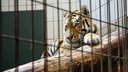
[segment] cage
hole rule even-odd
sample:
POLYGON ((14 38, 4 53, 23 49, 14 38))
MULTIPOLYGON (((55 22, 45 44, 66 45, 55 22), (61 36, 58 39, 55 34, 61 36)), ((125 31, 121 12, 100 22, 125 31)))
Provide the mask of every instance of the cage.
POLYGON ((1 64, 0 67, 0 71, 11 72, 41 72, 39 71, 46 72, 128 72, 128 53, 128 48, 127 50, 128 44, 128 27, 127 20, 128 22, 127 11, 127 0, 1 0, 0 3, 0 23, 1 21, 0 28, 0 59, 1 64), (70 51, 63 54, 59 54, 58 58, 53 56, 51 57, 41 58, 42 53, 50 46, 52 46, 52 44, 56 39, 60 39, 64 37, 65 35, 64 28, 65 30, 65 25, 64 16, 65 12, 72 12, 80 9, 82 5, 86 5, 90 13, 88 18, 96 23, 96 24, 98 28, 98 33, 100 38, 100 42, 99 44, 94 46, 92 45, 88 45, 80 46, 80 48, 74 50, 68 50, 70 51), (65 55, 63 56, 60 55, 65 55))

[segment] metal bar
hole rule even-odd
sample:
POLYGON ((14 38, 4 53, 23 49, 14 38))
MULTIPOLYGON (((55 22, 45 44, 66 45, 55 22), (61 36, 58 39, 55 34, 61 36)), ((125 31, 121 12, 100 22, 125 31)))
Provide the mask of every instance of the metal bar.
MULTIPOLYGON (((83 48, 82 43, 83 45, 82 38, 82 33, 79 35, 81 35, 80 42, 80 46, 82 51, 81 52, 81 72, 84 72, 84 68, 83 61, 84 63, 83 59, 84 61, 83 54, 83 48)), ((81 0, 79 0, 79 4, 80 14, 81 12, 81 5, 82 7, 81 2, 82 4, 81 0)), ((82 24, 81 25, 80 27, 81 29, 82 31, 82 24)), ((81 24, 82 22, 82 21, 80 18, 80 22, 81 24)), ((81 18, 81 13, 80 16, 81 18)))
POLYGON ((1 72, 3 67, 2 64, 2 1, 0 0, 0 70, 1 72))
MULTIPOLYGON (((128 48, 127 50, 128 44, 128 36, 127 38, 128 34, 128 29, 125 29, 125 46, 124 57, 125 59, 124 64, 125 62, 124 67, 125 65, 124 70, 126 72, 128 72, 128 58, 127 60, 128 56, 128 48)), ((124 0, 124 19, 125 17, 124 22, 124 26, 127 27, 128 27, 127 21, 126 16, 127 18, 127 0, 124 0)))
MULTIPOLYGON (((122 44, 122 48, 123 56, 124 60, 122 60, 123 62, 123 66, 124 72, 127 72, 125 70, 125 45, 126 47, 125 43, 125 39, 126 41, 125 37, 124 38, 123 36, 122 42, 123 46, 122 44)), ((122 2, 122 8, 123 6, 122 11, 123 15, 122 16, 122 26, 125 26, 124 21, 125 21, 124 10, 124 0, 123 1, 121 0, 122 2), (123 20, 123 18, 124 18, 124 19, 123 20)), ((125 36, 125 29, 123 28, 122 27, 122 32, 124 32, 123 34, 124 37, 125 36)))
MULTIPOLYGON (((54 29, 55 25, 54 21, 55 23, 54 18, 54 8, 52 8, 53 17, 52 20, 53 18, 52 24, 53 22, 53 41, 55 38, 55 30, 54 29)), ((53 0, 53 4, 54 2, 54 0, 53 0)))
MULTIPOLYGON (((70 72, 72 72, 73 71, 72 66, 72 42, 70 45, 70 65, 69 63, 70 67, 70 72)), ((69 4, 68 2, 69 6, 69 13, 71 14, 71 0, 69 0, 69 4)), ((70 16, 70 21, 71 19, 71 15, 70 16)), ((71 29, 70 32, 71 34, 71 29)))
MULTIPOLYGON (((61 12, 62 16, 61 17, 61 21, 60 19, 61 24, 63 24, 64 20, 63 21, 64 16, 64 12, 62 10, 61 12)), ((64 26, 65 25, 61 25, 62 30, 64 30, 64 26)), ((64 35, 63 36, 64 32, 65 31, 62 31, 62 38, 64 35)), ((63 7, 63 5, 60 6, 63 7)))
POLYGON ((31 43, 32 55, 32 72, 34 72, 34 12, 33 8, 34 10, 33 4, 33 0, 31 2, 31 41, 32 39, 31 43))
MULTIPOLYGON (((32 5, 27 3, 30 1, 32 0, 28 0, 26 1, 27 5, 28 6, 32 5)), ((22 4, 19 6, 26 6, 26 4, 22 4)), ((8 5, 1 5, 4 7, 8 7, 8 5)), ((63 2, 63 4, 67 4, 69 2, 63 2)), ((38 5, 38 3, 35 5, 39 6, 41 4, 39 3, 38 5)), ((57 4, 55 3, 47 3, 50 4, 57 4)), ((11 8, 13 5, 10 5, 11 8)), ((76 2, 71 2, 74 3, 76 2)), ((61 4, 60 2, 59 4, 61 4)), ((36 1, 37 0, 35 0, 35 1, 36 1)))
MULTIPOLYGON (((112 57, 111 50, 112 48, 111 44, 110 40, 111 42, 111 24, 108 24, 107 25, 108 40, 108 56, 109 54, 108 61, 108 71, 111 72, 112 72, 112 58, 111 55, 112 57)), ((107 22, 109 22, 110 23, 111 21, 110 6, 110 4, 111 3, 107 3, 107 22)), ((107 0, 107 2, 111 1, 109 0, 107 0)))
POLYGON ((10 0, 8 0, 8 11, 10 11, 10 0))
POLYGON ((28 10, 27 6, 28 8, 28 6, 27 2, 28 3, 27 1, 29 0, 26 0, 26 4, 25 7, 26 5, 26 10, 28 10))
MULTIPOLYGON (((47 48, 47 0, 42 0, 43 2, 43 7, 44 11, 43 18, 44 16, 43 22, 44 20, 43 27, 43 35, 44 35, 43 39, 44 43, 43 47, 46 48, 47 48)), ((48 67, 47 64, 48 66, 47 62, 48 64, 47 57, 43 60, 45 60, 44 63, 44 71, 47 72, 48 72, 48 67)))
POLYGON ((15 40, 15 64, 16 70, 14 71, 18 72, 19 58, 19 38, 18 40, 19 34, 19 13, 18 9, 19 11, 18 6, 18 0, 14 0, 14 26, 15 40))
MULTIPOLYGON (((103 72, 103 62, 102 49, 102 24, 100 20, 100 38, 101 50, 100 60, 101 66, 100 65, 101 69, 101 72, 103 72)), ((101 21, 101 0, 99 0, 99 15, 101 21)))
MULTIPOLYGON (((2 37, 3 38, 4 38, 13 39, 11 40, 15 39, 15 36, 12 36, 3 34, 2 37)), ((32 42, 32 40, 30 39, 19 37, 18 40, 28 42, 32 42)), ((39 41, 33 40, 35 41, 33 42, 41 45, 45 43, 41 41, 39 41)))
MULTIPOLYGON (((124 54, 125 51, 125 39, 123 36, 122 41, 122 52, 123 52, 122 56, 124 59, 125 53, 124 54)), ((122 26, 124 26, 124 0, 123 1, 121 0, 122 2, 122 11, 121 9, 122 15, 122 26)), ((122 67, 124 70, 124 72, 125 72, 125 65, 125 60, 121 60, 123 59, 120 60, 124 62, 122 63, 124 66, 122 67)), ((122 28, 122 32, 123 32, 126 30, 122 28)), ((124 33, 123 34, 124 37, 124 33)))
MULTIPOLYGON (((117 27, 118 31, 118 42, 119 40, 118 45, 118 55, 120 58, 120 42, 119 44, 120 40, 120 27, 117 27)), ((119 25, 119 11, 120 9, 119 8, 120 4, 119 6, 119 1, 117 0, 117 25, 119 25)), ((120 59, 117 61, 118 67, 118 72, 122 71, 119 69, 121 69, 120 66, 121 62, 120 64, 121 60, 120 59)))
MULTIPOLYGON (((58 39, 60 39, 60 20, 59 22, 60 18, 60 14, 59 9, 58 10, 57 8, 57 12, 58 24, 58 39)), ((58 65, 59 67, 58 72, 60 72, 60 67, 61 69, 60 64, 60 60, 61 62, 60 57, 60 49, 58 47, 59 51, 57 52, 59 52, 58 65)), ((57 7, 59 8, 59 0, 57 0, 57 7)), ((60 47, 60 46, 61 45, 57 46, 60 47)))
MULTIPOLYGON (((35 11, 36 10, 37 4, 35 1, 33 4, 34 6, 35 11)), ((32 2, 33 2, 33 1, 32 0, 32 2)))
MULTIPOLYGON (((91 65, 91 72, 94 72, 94 66, 93 63, 94 63, 93 59, 94 61, 93 57, 93 45, 91 44, 90 46, 92 47, 91 50, 91 58, 92 56, 91 65)), ((92 17, 92 0, 89 1, 90 11, 90 17, 92 17)), ((91 23, 90 27, 91 25, 91 33, 92 31, 92 20, 90 20, 90 25, 91 23)), ((91 34, 91 43, 92 41, 92 32, 91 34)))
MULTIPOLYGON (((124 64, 124 72, 127 72, 128 70, 127 70, 127 67, 128 66, 127 63, 128 61, 127 61, 127 37, 126 37, 127 36, 127 29, 124 29, 124 36, 125 36, 125 38, 124 38, 124 44, 123 45, 124 45, 123 51, 125 51, 123 52, 123 56, 125 60, 124 60, 123 64, 124 64)), ((124 2, 123 4, 123 7, 124 7, 124 26, 127 27, 127 20, 125 18, 127 16, 127 0, 122 1, 124 2), (126 3, 125 2, 126 2, 126 3)))

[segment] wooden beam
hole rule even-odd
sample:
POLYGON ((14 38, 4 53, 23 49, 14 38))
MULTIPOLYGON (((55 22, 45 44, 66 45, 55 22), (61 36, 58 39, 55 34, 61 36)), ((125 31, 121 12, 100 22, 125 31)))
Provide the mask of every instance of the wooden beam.
MULTIPOLYGON (((118 47, 119 45, 117 44, 120 44, 120 48, 121 54, 121 56, 123 52, 122 51, 122 41, 124 37, 121 31, 120 30, 120 34, 118 38, 118 32, 117 30, 112 33, 111 34, 111 40, 112 41, 108 42, 108 36, 106 35, 103 37, 102 38, 103 42, 102 40, 102 47, 101 44, 97 45, 92 47, 88 45, 83 46, 83 48, 81 47, 76 50, 73 50, 71 55, 70 52, 69 52, 65 54, 60 54, 64 56, 59 57, 55 57, 55 56, 43 59, 39 59, 39 60, 33 62, 33 64, 32 63, 32 62, 22 65, 18 66, 18 68, 19 71, 27 72, 31 72, 32 68, 32 64, 33 66, 34 64, 34 71, 40 72, 40 71, 44 72, 45 70, 49 72, 58 72, 56 71, 69 72, 71 69, 74 72, 80 72, 82 69, 81 65, 83 62, 83 68, 84 72, 91 72, 92 66, 92 62, 93 64, 93 70, 96 72, 100 72, 101 62, 100 64, 101 57, 102 55, 103 67, 103 72, 108 72, 108 52, 109 48, 108 43, 112 44, 111 45, 112 63, 112 68, 113 72, 117 72, 119 64, 118 66, 116 62, 118 59, 118 47), (119 43, 119 39, 120 37, 120 41, 119 43), (82 54, 83 52, 83 56, 82 58, 82 54), (72 58, 71 60, 71 56, 72 54, 72 58), (93 54, 92 52, 93 49, 93 54), (43 65, 46 64, 48 65, 43 65), (84 50, 81 50, 82 49, 84 50), (48 63, 45 63, 46 62, 48 63)), ((14 71, 15 72, 15 69, 17 69, 17 68, 13 68, 5 71, 6 72, 14 71)), ((120 67, 121 71, 122 72, 123 72, 123 67, 122 63, 120 67)))

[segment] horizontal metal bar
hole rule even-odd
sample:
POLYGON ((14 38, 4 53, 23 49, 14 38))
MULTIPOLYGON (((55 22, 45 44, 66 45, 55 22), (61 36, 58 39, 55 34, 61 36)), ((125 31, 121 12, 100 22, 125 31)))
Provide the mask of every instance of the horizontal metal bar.
MULTIPOLYGON (((15 39, 15 36, 13 36, 2 34, 2 37, 5 38, 11 39, 15 39)), ((22 41, 31 42, 32 42, 32 39, 30 39, 19 37, 18 39, 22 41)), ((41 45, 44 44, 43 42, 34 40, 34 43, 41 44, 41 45)))

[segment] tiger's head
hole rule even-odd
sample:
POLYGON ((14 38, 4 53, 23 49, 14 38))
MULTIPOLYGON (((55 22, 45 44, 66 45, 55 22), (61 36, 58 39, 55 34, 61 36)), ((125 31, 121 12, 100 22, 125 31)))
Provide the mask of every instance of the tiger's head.
POLYGON ((80 43, 81 40, 80 39, 84 36, 80 36, 85 34, 84 33, 82 34, 81 35, 81 30, 80 30, 82 26, 81 22, 80 24, 81 16, 82 15, 89 15, 89 12, 86 6, 82 6, 81 9, 82 10, 76 10, 73 12, 69 12, 65 13, 64 18, 65 26, 64 30, 65 28, 64 32, 65 31, 64 41, 68 44, 70 45, 71 43, 73 47, 78 47, 80 43))

